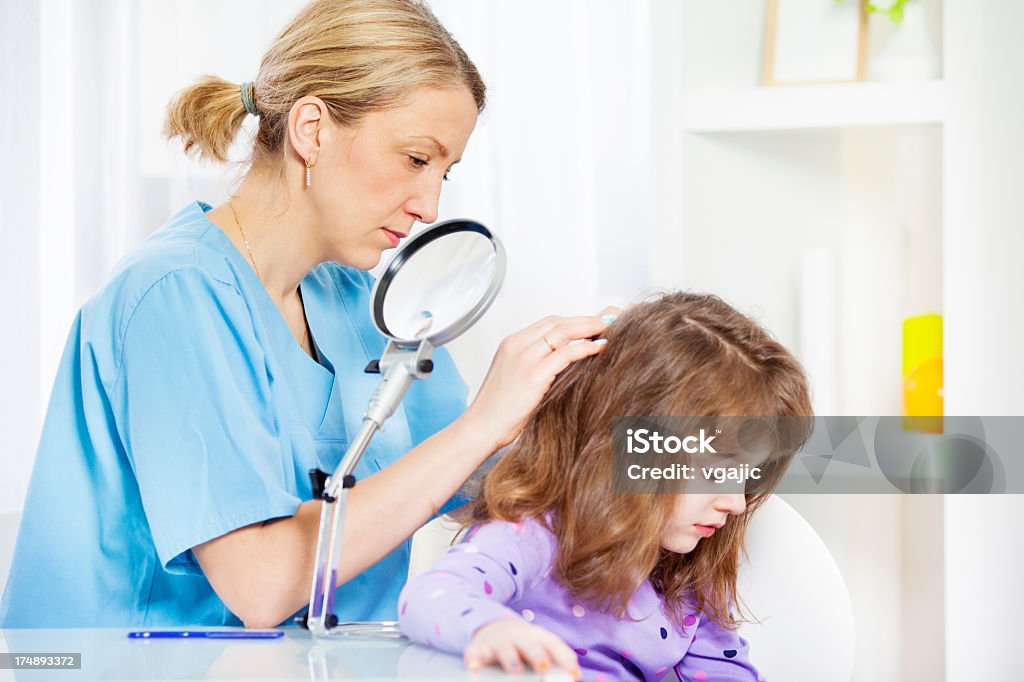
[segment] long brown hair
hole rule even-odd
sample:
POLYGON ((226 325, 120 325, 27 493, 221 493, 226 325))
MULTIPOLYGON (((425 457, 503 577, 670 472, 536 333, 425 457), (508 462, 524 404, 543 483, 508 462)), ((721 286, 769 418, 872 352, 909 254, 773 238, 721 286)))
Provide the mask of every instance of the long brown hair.
MULTIPOLYGON (((557 378, 518 439, 483 480, 477 499, 459 519, 468 524, 497 519, 509 521, 536 518, 556 535, 558 551, 552 574, 576 598, 623 618, 630 598, 647 578, 663 598, 666 614, 682 628, 684 602, 691 593, 695 602, 686 605, 701 610, 725 628, 739 623, 730 606, 741 607, 736 590, 737 572, 749 517, 769 495, 773 484, 747 494, 747 509, 686 555, 665 551, 658 540, 675 504, 675 495, 612 493, 612 418, 618 416, 674 415, 750 415, 776 417, 812 415, 807 379, 798 361, 764 329, 714 295, 676 292, 627 308, 603 335, 609 342, 604 352, 573 364, 557 378)), ((787 459, 808 435, 793 438, 787 459)))
MULTIPOLYGON (((410 93, 420 87, 468 87, 480 112, 485 105, 486 89, 479 72, 458 43, 423 2, 416 0, 315 0, 306 5, 272 42, 253 81, 253 100, 260 119, 250 162, 271 164, 280 159, 287 135, 288 114, 294 102, 306 94, 321 97, 335 123, 352 126, 368 113, 401 104, 410 93)), ((228 150, 247 114, 240 95, 240 85, 209 74, 177 94, 169 106, 163 135, 169 139, 181 137, 186 153, 196 153, 201 158, 226 162, 228 150)))

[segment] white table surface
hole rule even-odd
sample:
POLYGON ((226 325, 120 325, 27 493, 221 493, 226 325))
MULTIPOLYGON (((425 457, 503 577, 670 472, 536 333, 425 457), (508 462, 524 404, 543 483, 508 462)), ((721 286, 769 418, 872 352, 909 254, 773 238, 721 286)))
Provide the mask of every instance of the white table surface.
MULTIPOLYGON (((523 682, 568 682, 572 677, 559 671, 542 676, 527 674, 510 676, 493 666, 476 673, 467 672, 461 658, 399 640, 345 638, 315 641, 307 631, 296 627, 288 627, 283 638, 274 640, 242 640, 178 639, 148 640, 128 639, 128 628, 66 629, 0 629, 0 653, 81 653, 81 670, 0 670, 0 682, 15 680, 74 682, 85 680, 338 680, 480 680, 513 679, 523 682)), ((208 628, 227 631, 232 628, 208 628)))

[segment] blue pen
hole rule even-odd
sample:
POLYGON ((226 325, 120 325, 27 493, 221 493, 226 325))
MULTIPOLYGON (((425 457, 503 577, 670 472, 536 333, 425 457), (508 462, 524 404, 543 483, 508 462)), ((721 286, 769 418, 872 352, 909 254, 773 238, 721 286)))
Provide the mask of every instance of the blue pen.
POLYGON ((180 631, 158 630, 156 631, 137 631, 129 632, 127 636, 132 639, 277 639, 283 637, 284 632, 277 630, 257 630, 217 631, 180 631))

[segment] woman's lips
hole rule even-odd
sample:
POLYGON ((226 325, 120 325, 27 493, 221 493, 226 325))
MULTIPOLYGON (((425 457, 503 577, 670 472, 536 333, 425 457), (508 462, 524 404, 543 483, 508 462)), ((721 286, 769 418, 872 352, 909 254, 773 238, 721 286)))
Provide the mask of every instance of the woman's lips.
POLYGON ((392 231, 386 228, 380 228, 385 234, 388 238, 391 244, 391 248, 397 247, 400 241, 405 235, 392 231))
POLYGON ((710 526, 695 524, 696 529, 698 534, 706 538, 710 537, 714 534, 716 530, 716 526, 710 526))

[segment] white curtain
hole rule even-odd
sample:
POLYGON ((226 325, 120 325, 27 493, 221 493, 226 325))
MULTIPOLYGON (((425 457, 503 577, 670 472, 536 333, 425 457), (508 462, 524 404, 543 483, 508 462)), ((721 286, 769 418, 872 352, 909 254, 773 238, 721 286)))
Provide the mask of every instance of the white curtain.
MULTIPOLYGON (((236 82, 252 79, 273 36, 304 3, 290 0, 182 0, 168 3, 118 0, 6 0, 0 1, 2 158, 0 184, 2 347, 7 366, 0 390, 0 510, 20 508, 56 366, 74 313, 99 288, 116 260, 189 200, 221 203, 242 167, 213 167, 192 162, 161 138, 164 107, 174 92, 205 72, 236 82)), ((432 7, 479 67, 489 87, 489 104, 442 198, 441 218, 472 217, 494 228, 508 249, 509 267, 504 289, 491 312, 452 348, 471 387, 476 389, 499 339, 542 315, 591 313, 608 303, 625 304, 646 289, 650 233, 650 4, 625 0, 434 0, 432 7)), ((243 159, 250 127, 236 145, 234 158, 243 159)))

